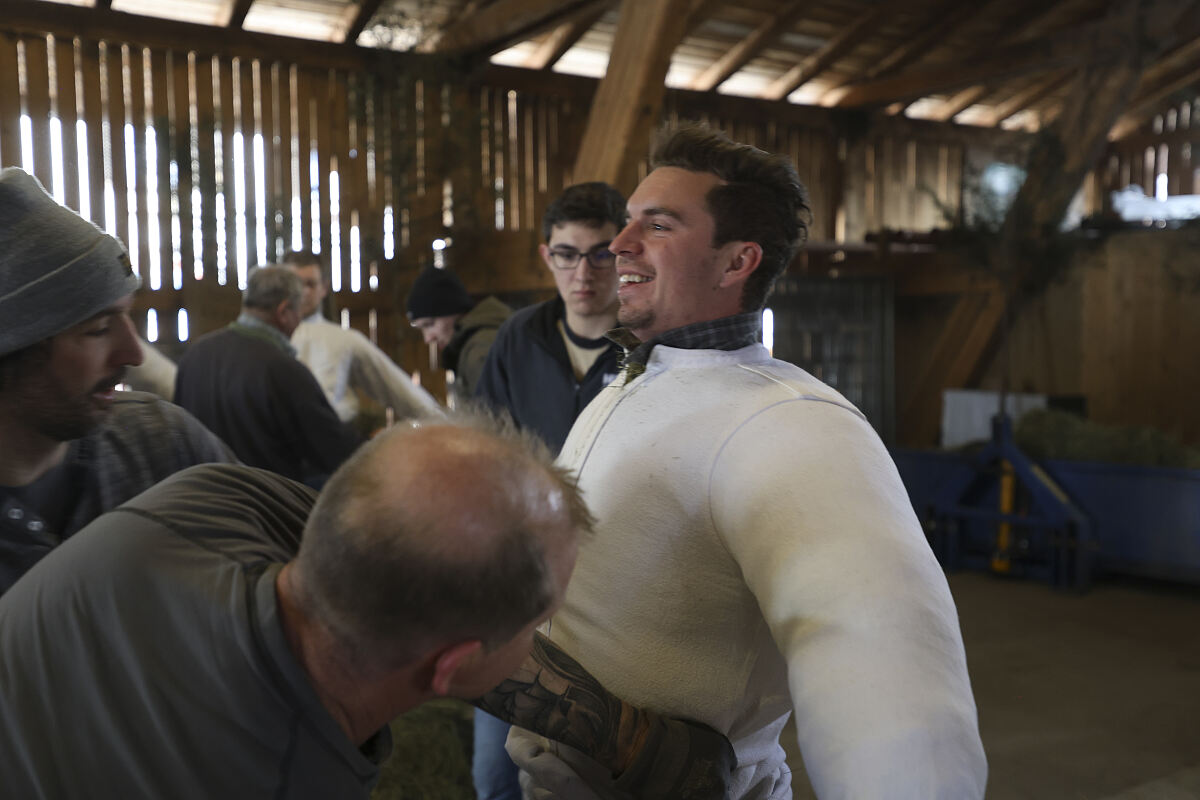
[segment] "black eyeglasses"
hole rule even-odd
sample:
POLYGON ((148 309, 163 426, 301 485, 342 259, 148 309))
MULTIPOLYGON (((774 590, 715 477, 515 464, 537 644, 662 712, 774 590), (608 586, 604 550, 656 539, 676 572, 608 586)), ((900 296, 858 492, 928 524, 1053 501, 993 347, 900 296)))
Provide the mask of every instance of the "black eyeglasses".
POLYGON ((555 268, 562 271, 576 270, 582 257, 586 259, 590 268, 599 270, 613 267, 616 255, 608 249, 610 243, 602 243, 592 248, 585 253, 569 247, 557 247, 550 250, 551 259, 555 268))

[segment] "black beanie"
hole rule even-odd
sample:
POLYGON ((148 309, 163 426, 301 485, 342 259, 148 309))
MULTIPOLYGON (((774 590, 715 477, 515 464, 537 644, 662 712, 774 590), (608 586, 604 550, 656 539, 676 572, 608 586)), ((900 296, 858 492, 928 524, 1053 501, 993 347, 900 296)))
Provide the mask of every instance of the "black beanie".
POLYGON ((474 305, 465 288, 454 274, 445 269, 430 266, 426 268, 414 281, 407 299, 407 312, 409 319, 449 316, 467 313, 474 305))

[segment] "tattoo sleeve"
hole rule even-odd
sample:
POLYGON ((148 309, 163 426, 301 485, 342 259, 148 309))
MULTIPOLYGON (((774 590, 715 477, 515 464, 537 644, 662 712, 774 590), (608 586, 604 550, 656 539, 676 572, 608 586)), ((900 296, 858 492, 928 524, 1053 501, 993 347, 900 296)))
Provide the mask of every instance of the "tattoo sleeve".
POLYGON ((529 656, 517 671, 488 694, 474 702, 478 707, 513 724, 568 745, 587 754, 611 771, 614 777, 624 772, 641 749, 651 725, 653 714, 623 701, 609 692, 576 661, 538 632, 529 656))

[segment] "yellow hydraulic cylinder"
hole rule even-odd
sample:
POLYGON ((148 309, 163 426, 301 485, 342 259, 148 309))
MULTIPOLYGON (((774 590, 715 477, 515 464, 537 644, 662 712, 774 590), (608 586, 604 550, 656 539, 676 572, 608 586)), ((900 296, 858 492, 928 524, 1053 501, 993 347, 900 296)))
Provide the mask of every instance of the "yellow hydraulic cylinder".
MULTIPOLYGON (((1008 573, 1012 567, 1009 555, 1012 537, 1012 527, 1009 521, 1001 521, 998 526, 995 551, 992 558, 991 567, 993 571, 1001 573, 1008 573)), ((1003 514, 1012 514, 1014 507, 1015 485, 1015 472, 1009 460, 1002 460, 999 493, 999 511, 1003 514)))

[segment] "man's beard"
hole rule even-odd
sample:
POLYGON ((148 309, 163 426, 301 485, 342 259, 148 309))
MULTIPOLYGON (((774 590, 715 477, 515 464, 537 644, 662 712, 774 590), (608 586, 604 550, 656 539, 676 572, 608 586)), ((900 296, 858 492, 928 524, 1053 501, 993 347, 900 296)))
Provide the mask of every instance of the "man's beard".
POLYGON ((628 308, 625 304, 620 304, 618 308, 617 317, 618 323, 622 326, 629 329, 645 329, 653 323, 655 315, 652 309, 645 308, 640 311, 628 308))
POLYGON ((45 380, 40 376, 22 389, 19 404, 27 425, 45 437, 57 441, 71 441, 88 435, 101 425, 111 412, 111 408, 98 405, 92 398, 92 393, 106 390, 123 379, 124 369, 99 382, 83 395, 65 396, 61 388, 53 381, 45 380))

